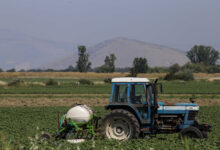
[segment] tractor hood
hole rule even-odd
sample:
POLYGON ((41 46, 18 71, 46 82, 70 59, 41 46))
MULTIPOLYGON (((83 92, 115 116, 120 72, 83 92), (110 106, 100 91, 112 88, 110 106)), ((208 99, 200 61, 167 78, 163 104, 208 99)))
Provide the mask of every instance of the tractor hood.
POLYGON ((193 103, 177 103, 174 105, 169 105, 168 103, 168 105, 162 102, 158 102, 159 107, 158 110, 196 110, 194 111, 198 110, 197 111, 199 110, 199 106, 197 104, 193 103))

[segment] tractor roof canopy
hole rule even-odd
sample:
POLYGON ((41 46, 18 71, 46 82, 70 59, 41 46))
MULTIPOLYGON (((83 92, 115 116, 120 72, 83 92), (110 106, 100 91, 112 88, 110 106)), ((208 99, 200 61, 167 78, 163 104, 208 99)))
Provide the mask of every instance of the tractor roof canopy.
POLYGON ((127 83, 134 82, 141 83, 139 82, 145 83, 149 83, 150 81, 150 80, 146 78, 142 78, 130 77, 122 77, 120 78, 114 78, 112 79, 112 83, 122 83, 120 82, 127 83))

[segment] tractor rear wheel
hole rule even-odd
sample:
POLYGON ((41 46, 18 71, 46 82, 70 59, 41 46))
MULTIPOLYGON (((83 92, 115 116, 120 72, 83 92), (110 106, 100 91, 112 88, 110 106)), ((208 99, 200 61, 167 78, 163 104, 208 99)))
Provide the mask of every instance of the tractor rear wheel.
POLYGON ((200 139, 204 138, 203 133, 197 128, 192 126, 187 128, 186 128, 181 131, 180 134, 181 137, 198 138, 202 138, 200 139))
POLYGON ((101 131, 104 136, 110 139, 123 140, 138 138, 138 137, 140 133, 140 127, 139 123, 137 119, 133 114, 126 110, 120 109, 117 109, 113 110, 108 114, 104 117, 101 123, 101 131))

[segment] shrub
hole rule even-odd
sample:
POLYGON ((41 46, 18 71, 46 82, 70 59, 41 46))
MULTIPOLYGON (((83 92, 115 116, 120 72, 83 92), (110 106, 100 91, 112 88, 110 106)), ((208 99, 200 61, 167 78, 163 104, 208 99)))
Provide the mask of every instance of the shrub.
POLYGON ((13 68, 8 70, 6 71, 8 72, 15 72, 17 71, 13 68))
POLYGON ((113 79, 109 78, 105 78, 104 81, 106 83, 111 83, 111 80, 113 79))
POLYGON ((188 69, 195 73, 202 72, 207 72, 207 69, 208 67, 202 64, 195 64, 188 62, 190 63, 186 63, 182 68, 183 69, 188 69))
POLYGON ((169 72, 169 68, 167 67, 149 67, 148 70, 149 73, 164 73, 169 72))
POLYGON ((94 83, 91 81, 87 79, 80 79, 79 82, 81 84, 93 85, 94 83))
POLYGON ((9 81, 8 86, 18 86, 25 85, 25 82, 22 80, 16 80, 14 81, 10 82, 9 81))
POLYGON ((95 72, 100 73, 104 73, 109 72, 109 68, 105 65, 102 65, 102 66, 95 68, 95 72))
POLYGON ((194 77, 192 71, 188 70, 182 70, 180 71, 175 74, 175 78, 181 80, 187 81, 192 80, 194 80, 194 77))
POLYGON ((175 75, 172 73, 167 73, 164 78, 164 80, 169 80, 167 81, 171 80, 175 80, 175 75))
POLYGON ((49 79, 46 83, 47 87, 48 86, 58 85, 58 82, 53 79, 49 79))
POLYGON ((168 73, 164 78, 164 80, 184 80, 185 81, 194 80, 194 78, 193 74, 191 70, 183 69, 185 70, 181 70, 175 73, 171 72, 168 73))
POLYGON ((173 65, 169 67, 169 72, 173 74, 174 74, 179 71, 180 71, 181 67, 176 63, 177 64, 173 64, 173 65))
POLYGON ((214 65, 216 66, 212 66, 208 67, 208 71, 206 72, 211 73, 220 73, 220 65, 214 65))
POLYGON ((138 74, 136 70, 134 69, 136 68, 131 68, 128 76, 126 77, 137 77, 138 74))

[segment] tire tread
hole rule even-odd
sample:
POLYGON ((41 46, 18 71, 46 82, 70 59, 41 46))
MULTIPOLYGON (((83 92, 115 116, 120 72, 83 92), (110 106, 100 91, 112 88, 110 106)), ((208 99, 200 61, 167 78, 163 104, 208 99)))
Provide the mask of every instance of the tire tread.
POLYGON ((131 139, 135 139, 139 137, 140 133, 140 126, 138 121, 136 117, 130 112, 126 110, 122 109, 115 109, 113 110, 104 117, 101 121, 101 129, 100 127, 102 135, 104 135, 104 137, 106 137, 105 132, 105 128, 107 121, 111 118, 116 115, 116 116, 119 115, 119 116, 122 115, 128 116, 127 117, 130 121, 132 124, 134 131, 134 132, 130 138, 131 139))

